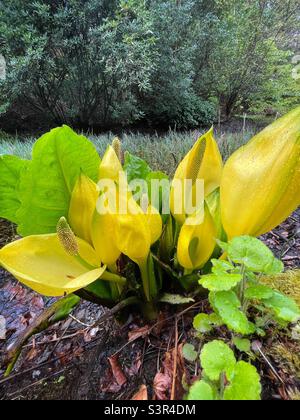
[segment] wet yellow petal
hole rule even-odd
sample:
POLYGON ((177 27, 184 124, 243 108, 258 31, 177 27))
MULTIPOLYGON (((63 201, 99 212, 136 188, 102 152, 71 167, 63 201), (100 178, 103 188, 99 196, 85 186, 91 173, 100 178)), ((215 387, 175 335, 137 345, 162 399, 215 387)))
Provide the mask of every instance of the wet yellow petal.
POLYGON ((97 209, 94 215, 92 226, 92 232, 93 244, 100 261, 104 264, 109 265, 113 265, 119 258, 121 253, 117 247, 114 240, 115 236, 115 230, 116 220, 115 215, 109 213, 105 213, 102 209, 97 206, 97 209))
POLYGON ((188 219, 182 228, 179 236, 177 252, 179 264, 183 267, 190 270, 199 269, 203 267, 212 255, 216 245, 216 230, 214 222, 206 205, 205 207, 204 214, 200 212, 188 219))
POLYGON ((148 224, 146 216, 133 198, 129 195, 127 199, 123 196, 120 200, 128 200, 123 205, 127 206, 127 210, 126 214, 116 214, 116 223, 114 231, 115 235, 115 242, 120 252, 126 255, 134 261, 143 260, 147 258, 150 251, 151 241, 151 235, 150 228, 148 224))
POLYGON ((150 229, 151 237, 151 245, 158 241, 162 234, 163 225, 161 216, 157 209, 150 205, 147 210, 146 214, 146 218, 150 229))
POLYGON ((186 205, 192 193, 192 204, 197 205, 195 202, 195 193, 194 189, 190 192, 188 188, 184 188, 184 180, 192 180, 193 187, 197 180, 204 180, 204 197, 208 196, 213 191, 220 186, 223 167, 223 161, 216 141, 213 136, 213 129, 211 129, 197 141, 191 151, 186 156, 180 164, 175 174, 173 186, 171 190, 170 203, 171 211, 178 223, 183 224, 186 218, 186 205), (182 195, 177 195, 174 186, 177 181, 181 182, 182 188, 182 195), (182 212, 178 212, 178 199, 182 202, 182 212))
POLYGON ((124 173, 121 163, 115 151, 112 146, 108 146, 108 147, 104 155, 100 165, 99 172, 99 179, 109 179, 114 181, 117 182, 119 181, 119 175, 120 173, 124 173))
POLYGON ((242 235, 259 236, 271 230, 283 222, 300 204, 300 106, 298 108, 277 121, 253 138, 248 144, 237 151, 227 162, 224 169, 221 188, 221 204, 223 225, 229 238, 242 235))
MULTIPOLYGON (((49 296, 61 296, 68 294, 85 287, 101 277, 106 269, 106 267, 94 269, 90 271, 82 265, 73 257, 66 253, 59 241, 58 237, 55 233, 54 235, 49 235, 33 236, 24 238, 4 247, 0 251, 0 264, 8 271, 23 283, 39 293, 49 296)), ((81 258, 94 266, 99 267, 97 256, 90 245, 78 238, 77 239, 81 258)))
POLYGON ((81 173, 75 185, 74 189, 72 193, 69 211, 69 222, 74 232, 77 236, 91 244, 92 244, 92 237, 91 226, 92 220, 95 210, 97 200, 98 196, 97 185, 88 177, 82 173, 81 173))

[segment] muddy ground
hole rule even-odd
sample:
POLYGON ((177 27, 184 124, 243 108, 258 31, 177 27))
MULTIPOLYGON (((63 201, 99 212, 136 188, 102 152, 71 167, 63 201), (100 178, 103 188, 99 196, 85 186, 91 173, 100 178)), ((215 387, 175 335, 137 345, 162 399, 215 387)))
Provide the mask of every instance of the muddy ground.
MULTIPOLYGON (((0 399, 19 400, 64 400, 143 399, 181 399, 185 392, 182 383, 191 383, 199 373, 198 363, 189 363, 183 360, 182 347, 185 342, 195 342, 192 327, 193 317, 201 311, 205 311, 208 302, 204 301, 185 307, 163 307, 158 320, 153 324, 145 325, 138 315, 127 314, 127 320, 121 324, 112 319, 94 327, 95 322, 101 318, 106 310, 98 306, 84 302, 79 305, 72 317, 30 340, 23 350, 20 358, 10 377, 4 378, 4 362, 7 350, 17 337, 54 300, 46 300, 18 283, 4 271, 0 269, 0 315, 5 321, 5 338, 0 336, 0 392, 0 399)), ((300 399, 300 326, 288 331, 280 331, 270 327, 267 337, 260 342, 260 351, 253 355, 253 362, 259 370, 263 379, 263 398, 267 400, 282 400, 300 399)), ((265 242, 284 262, 287 269, 300 268, 300 210, 291 217, 279 228, 264 237, 265 242)), ((10 241, 15 235, 14 228, 2 221, 0 225, 0 246, 10 241)), ((219 329, 218 337, 230 338, 226 329, 219 329)))

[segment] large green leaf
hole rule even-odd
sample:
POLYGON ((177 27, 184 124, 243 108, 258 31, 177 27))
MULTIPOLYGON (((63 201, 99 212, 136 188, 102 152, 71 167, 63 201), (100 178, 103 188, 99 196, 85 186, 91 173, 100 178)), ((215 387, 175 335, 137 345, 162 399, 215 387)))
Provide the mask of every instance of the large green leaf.
POLYGON ((17 217, 19 222, 19 233, 23 236, 51 233, 55 231, 57 222, 63 216, 67 218, 71 194, 81 170, 94 181, 97 182, 100 162, 100 158, 93 144, 84 137, 78 135, 66 126, 55 129, 45 135, 36 142, 33 151, 33 159, 21 179, 20 190, 21 207, 17 213, 17 217))
POLYGON ((29 161, 22 160, 18 157, 5 155, 6 156, 0 156, 0 217, 1 217, 15 223, 18 223, 17 212, 20 206, 19 191, 20 177, 22 172, 29 163, 29 161))

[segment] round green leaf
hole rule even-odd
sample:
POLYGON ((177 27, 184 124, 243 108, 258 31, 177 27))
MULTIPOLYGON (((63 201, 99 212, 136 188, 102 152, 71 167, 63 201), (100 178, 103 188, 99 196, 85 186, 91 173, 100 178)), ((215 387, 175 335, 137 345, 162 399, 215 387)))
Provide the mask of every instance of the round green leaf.
POLYGON ((251 344, 250 340, 237 337, 236 336, 233 340, 233 342, 235 346, 240 352, 249 353, 251 350, 251 344))
POLYGON ((188 343, 184 345, 183 350, 183 355, 186 360, 190 362, 195 362, 197 358, 198 354, 195 350, 195 347, 191 344, 188 343))
POLYGON ((262 390, 260 381, 260 377, 255 367, 242 361, 236 364, 232 377, 230 379, 231 384, 227 387, 224 393, 224 400, 244 401, 249 400, 256 401, 261 399, 261 392, 262 390))
POLYGON ((215 400, 215 393, 212 387, 204 381, 202 380, 195 383, 194 383, 190 389, 187 399, 193 401, 191 400, 198 401, 196 400, 207 401, 211 401, 215 400))
POLYGON ((270 288, 264 285, 257 284, 257 285, 250 286, 245 292, 245 297, 250 300, 255 300, 268 299, 272 297, 274 293, 273 289, 270 288))
POLYGON ((204 373, 210 380, 215 381, 219 380, 221 373, 226 373, 227 377, 230 377, 233 371, 236 361, 233 351, 224 342, 216 340, 212 342, 205 345, 202 350, 200 358, 202 366, 204 373))
POLYGON ((203 276, 202 277, 199 282, 202 286, 210 291, 215 291, 213 292, 222 291, 228 291, 234 288, 237 284, 241 282, 242 278, 242 276, 238 274, 229 274, 223 273, 225 274, 214 274, 203 276))
POLYGON ((262 242, 258 239, 248 236, 241 236, 243 237, 238 237, 229 242, 228 251, 229 256, 232 261, 238 264, 243 264, 248 269, 255 272, 269 274, 277 274, 283 271, 283 265, 280 261, 276 260, 273 254, 269 248, 262 242))
POLYGON ((234 266, 229 262, 224 260, 214 259, 210 261, 213 265, 212 272, 215 274, 223 274, 228 272, 229 271, 234 269, 234 266))
POLYGON ((263 300, 266 307, 272 309, 275 313, 277 317, 284 321, 291 322, 296 322, 300 317, 300 311, 298 306, 294 300, 276 291, 275 291, 270 299, 263 300))
POLYGON ((207 333, 213 330, 213 326, 218 326, 222 325, 222 321, 218 315, 214 314, 209 315, 205 314, 198 314, 194 319, 193 325, 196 330, 201 333, 207 333))
POLYGON ((210 299, 215 309, 229 329, 239 334, 245 335, 249 335, 255 332, 255 326, 249 322, 245 314, 240 310, 241 304, 237 296, 233 291, 229 292, 221 292, 211 293, 210 299))

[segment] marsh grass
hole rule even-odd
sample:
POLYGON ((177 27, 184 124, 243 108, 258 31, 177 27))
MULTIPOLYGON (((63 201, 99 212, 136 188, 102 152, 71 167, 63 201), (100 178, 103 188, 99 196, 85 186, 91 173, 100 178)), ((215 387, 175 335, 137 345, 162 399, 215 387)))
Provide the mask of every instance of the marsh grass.
MULTIPOLYGON (((182 133, 174 131, 170 131, 164 135, 154 134, 151 135, 139 133, 129 133, 121 136, 123 149, 146 160, 153 170, 161 170, 171 176, 173 175, 178 164, 189 150, 197 139, 202 133, 198 131, 190 131, 182 133)), ((21 139, 17 136, 10 136, 0 131, 0 154, 12 154, 27 159, 31 158, 32 147, 36 139, 34 138, 27 138, 21 139)), ((225 160, 237 149, 248 141, 255 134, 251 131, 229 133, 220 133, 216 132, 216 137, 219 143, 221 152, 225 160)), ((112 132, 98 136, 86 134, 87 136, 95 145, 100 155, 103 155, 108 144, 110 144, 115 136, 112 132)))

